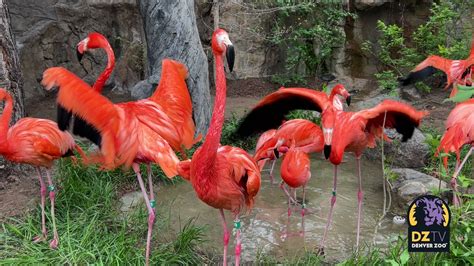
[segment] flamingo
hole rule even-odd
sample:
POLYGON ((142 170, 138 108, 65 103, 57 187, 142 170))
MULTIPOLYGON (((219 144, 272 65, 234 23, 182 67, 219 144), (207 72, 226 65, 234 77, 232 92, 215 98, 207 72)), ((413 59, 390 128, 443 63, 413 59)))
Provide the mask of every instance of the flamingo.
POLYGON ((234 50, 227 32, 219 28, 214 31, 212 38, 212 48, 215 60, 216 86, 216 94, 210 126, 203 145, 197 149, 191 160, 181 161, 178 167, 179 174, 190 181, 199 199, 212 207, 219 209, 224 235, 223 265, 227 265, 227 248, 229 240, 229 232, 225 221, 224 210, 229 210, 234 216, 234 228, 236 232, 235 264, 240 265, 241 243, 240 237, 241 229, 241 222, 238 217, 244 208, 251 209, 256 195, 260 187, 260 174, 257 164, 250 155, 240 148, 228 146, 220 146, 220 141, 224 119, 226 96, 226 81, 223 62, 223 56, 225 52, 230 72, 233 68, 234 56, 234 50))
MULTIPOLYGON (((302 207, 301 211, 302 221, 302 234, 304 234, 304 225, 305 207, 306 209, 305 200, 305 188, 307 183, 311 177, 310 166, 310 159, 307 153, 302 150, 295 147, 295 142, 293 139, 290 147, 285 153, 282 161, 281 168, 281 174, 282 180, 281 187, 284 188, 283 182, 287 184, 291 188, 295 189, 302 187, 303 194, 302 201, 302 207)), ((290 205, 291 197, 289 193, 285 191, 287 195, 288 199, 288 220, 291 214, 291 209, 290 205)))
POLYGON ((72 136, 68 133, 60 130, 55 122, 46 119, 26 118, 19 119, 12 127, 9 127, 13 109, 13 100, 11 96, 4 88, 0 88, 0 100, 5 102, 3 113, 0 118, 0 154, 7 160, 17 163, 23 163, 35 166, 40 184, 42 220, 41 236, 34 237, 34 242, 43 241, 47 239, 47 232, 45 222, 45 200, 47 189, 49 192, 49 196, 51 203, 51 212, 53 228, 53 238, 50 242, 50 247, 56 249, 59 244, 59 236, 57 232, 55 217, 55 194, 56 189, 53 183, 50 171, 54 161, 62 157, 73 156, 74 149, 84 158, 84 154, 82 150, 75 142, 72 136), (41 171, 41 167, 45 168, 48 182, 48 186, 45 185, 41 171))
MULTIPOLYGON (((195 128, 194 122, 192 116, 192 104, 185 80, 188 75, 186 67, 177 61, 165 58, 162 62, 162 70, 160 82, 155 92, 149 99, 160 105, 168 117, 175 128, 165 124, 161 126, 166 127, 168 132, 160 131, 162 135, 175 151, 179 151, 185 157, 186 155, 185 150, 191 148, 193 144, 199 141, 201 136, 194 138, 195 128), (178 134, 168 134, 175 129, 178 134)), ((95 32, 89 34, 86 38, 79 42, 76 48, 79 61, 85 52, 95 49, 104 49, 107 55, 108 61, 107 66, 97 79, 92 88, 94 90, 101 93, 104 85, 110 76, 115 66, 115 58, 114 53, 106 37, 99 33, 95 32)), ((79 117, 74 120, 73 133, 89 139, 99 146, 100 143, 100 136, 99 132, 86 122, 79 117)), ((69 124, 70 113, 68 118, 58 119, 58 121, 64 121, 59 125, 65 127, 69 124)), ((64 110, 59 104, 58 108, 64 110)))
MULTIPOLYGON (((56 86, 59 87, 57 101, 63 108, 82 119, 96 129, 100 134, 100 153, 91 158, 91 162, 100 162, 103 169, 113 169, 120 166, 127 168, 131 166, 136 174, 148 211, 148 228, 146 250, 146 262, 148 266, 153 223, 155 219, 155 203, 150 165, 152 163, 158 163, 167 177, 171 178, 177 174, 177 166, 179 161, 171 146, 171 143, 179 147, 181 133, 186 126, 182 124, 175 126, 172 119, 163 111, 163 107, 151 99, 146 99, 133 102, 114 104, 108 99, 94 90, 87 84, 68 70, 60 67, 54 67, 46 70, 43 75, 42 83, 47 91, 56 86), (148 172, 149 197, 145 188, 140 171, 139 163, 146 163, 148 172)), ((168 105, 168 112, 173 111, 178 112, 179 105, 172 102, 179 100, 180 95, 176 95, 168 105)), ((170 92, 166 90, 158 90, 151 98, 161 93, 170 92)), ((181 64, 168 59, 169 64, 181 64)))
MULTIPOLYGON (((453 190, 453 203, 455 206, 459 206, 460 201, 457 195, 458 192, 457 187, 457 178, 462 168, 472 152, 473 148, 474 138, 474 99, 471 99, 457 105, 450 113, 445 123, 446 130, 441 139, 440 144, 435 154, 437 157, 440 151, 445 152, 443 153, 455 152, 457 161, 455 172, 451 179, 450 183, 453 190), (459 166, 461 148, 465 145, 472 145, 468 153, 459 166)), ((442 159, 446 170, 448 167, 448 158, 447 156, 442 159)))
MULTIPOLYGON (((262 146, 265 143, 274 136, 277 130, 275 129, 269 129, 260 135, 257 141, 255 150, 257 154, 257 152, 262 146)), ((272 160, 272 165, 270 171, 269 171, 271 183, 273 184, 274 183, 273 172, 274 166, 276 162, 276 156, 269 156, 271 157, 267 158, 268 160, 264 160, 260 161, 257 160, 260 170, 263 171, 264 166, 266 162, 266 161, 270 160, 271 162, 272 160)), ((274 155, 276 154, 271 154, 274 155)))
POLYGON ((280 120, 287 112, 296 109, 302 109, 315 110, 321 112, 323 133, 325 142, 324 151, 325 156, 334 166, 333 190, 331 200, 331 205, 324 235, 321 242, 321 249, 323 249, 329 227, 332 222, 333 209, 336 201, 337 167, 341 162, 345 151, 353 152, 356 157, 359 180, 357 234, 356 247, 359 243, 360 217, 363 195, 361 181, 360 157, 365 147, 374 148, 376 138, 384 137, 382 124, 387 128, 394 128, 403 135, 402 141, 408 140, 413 134, 415 127, 419 126, 421 119, 428 113, 419 111, 406 104, 391 100, 386 100, 373 108, 356 112, 346 112, 333 107, 318 94, 310 93, 305 89, 280 89, 276 98, 276 92, 265 97, 257 105, 243 120, 236 132, 242 136, 247 136, 260 130, 266 130, 266 126, 270 126, 280 120), (286 104, 287 108, 277 108, 286 104))
POLYGON ((438 70, 443 71, 447 77, 447 83, 444 89, 447 89, 454 83, 450 96, 453 97, 457 92, 457 84, 466 85, 464 84, 472 83, 472 77, 474 69, 474 37, 472 40, 470 55, 464 60, 454 60, 448 59, 435 55, 431 55, 419 64, 404 78, 400 79, 401 84, 405 86, 423 79, 433 74, 438 70))

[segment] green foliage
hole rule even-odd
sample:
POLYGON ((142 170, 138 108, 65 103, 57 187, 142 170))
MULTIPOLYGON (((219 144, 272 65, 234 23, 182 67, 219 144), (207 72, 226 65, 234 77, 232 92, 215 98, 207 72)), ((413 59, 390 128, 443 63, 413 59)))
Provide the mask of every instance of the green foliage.
MULTIPOLYGON (((119 170, 110 172, 100 171, 93 167, 84 167, 74 165, 68 161, 62 159, 55 177, 55 182, 59 188, 56 197, 56 218, 60 240, 60 244, 57 250, 51 250, 47 242, 41 243, 32 243, 31 239, 35 235, 40 234, 40 208, 22 218, 11 218, 1 224, 0 233, 0 241, 3 245, 0 249, 0 258, 1 264, 14 265, 22 264, 77 265, 96 264, 101 265, 110 265, 129 264, 136 265, 144 263, 145 247, 147 224, 147 212, 144 206, 132 213, 127 215, 120 213, 117 204, 121 189, 127 184, 136 182, 136 176, 131 172, 124 172, 119 170)), ((151 264, 158 264, 169 263, 176 264, 200 264, 205 262, 199 255, 199 246, 203 239, 203 228, 194 226, 190 220, 174 238, 168 242, 153 245, 153 251, 151 255, 151 264)), ((166 216, 161 214, 168 211, 158 208, 156 227, 163 223, 166 216)), ((51 221, 48 203, 46 211, 47 221, 51 221)), ((155 232, 155 242, 160 239, 155 232)), ((49 240, 52 236, 52 230, 49 230, 49 240)))
MULTIPOLYGON (((377 28, 381 34, 377 43, 365 42, 362 48, 364 51, 373 55, 380 61, 382 68, 375 76, 379 82, 380 86, 390 89, 396 88, 397 79, 410 70, 429 55, 433 54, 454 59, 463 59, 467 57, 470 46, 469 45, 472 33, 471 26, 461 19, 470 16, 470 11, 474 6, 474 2, 470 0, 456 0, 452 1, 444 0, 440 0, 439 3, 433 3, 431 10, 431 14, 427 22, 419 26, 410 36, 406 38, 402 28, 397 25, 387 25, 382 21, 378 21, 377 28)), ((425 85, 423 90, 427 91, 425 85)))
POLYGON ((240 119, 233 114, 231 118, 225 121, 222 132, 221 141, 221 145, 228 145, 238 147, 248 151, 255 149, 257 138, 256 136, 249 137, 244 139, 239 138, 234 134, 236 131, 240 123, 240 119))
POLYGON ((304 80, 304 76, 320 73, 328 70, 323 68, 325 63, 330 58, 335 48, 342 46, 344 41, 343 23, 345 18, 355 15, 345 10, 341 1, 302 1, 298 3, 293 1, 281 0, 276 0, 275 7, 280 9, 273 25, 269 40, 272 44, 284 47, 287 54, 285 65, 287 73, 275 76, 273 80, 285 85, 289 83, 297 83, 304 80), (303 67, 305 71, 300 71, 303 67))

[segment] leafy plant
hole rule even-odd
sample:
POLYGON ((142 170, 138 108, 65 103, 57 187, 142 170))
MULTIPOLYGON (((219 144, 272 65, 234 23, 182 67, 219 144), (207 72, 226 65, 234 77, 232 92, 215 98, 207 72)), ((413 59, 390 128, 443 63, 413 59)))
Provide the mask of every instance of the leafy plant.
POLYGON ((354 17, 355 15, 345 10, 342 3, 337 1, 302 1, 296 5, 294 1, 280 0, 276 0, 275 5, 280 10, 274 23, 269 39, 270 43, 284 47, 286 52, 286 57, 285 68, 287 72, 280 75, 274 76, 273 80, 278 81, 284 84, 300 82, 307 76, 327 71, 325 64, 330 58, 337 47, 341 47, 344 41, 343 23, 345 18, 350 17, 354 17))
MULTIPOLYGON (((382 66, 380 72, 375 74, 380 86, 390 89, 396 88, 397 84, 397 79, 410 70, 429 55, 434 54, 442 56, 447 58, 460 59, 467 57, 469 48, 469 43, 472 33, 469 23, 464 22, 462 18, 470 17, 470 11, 474 6, 474 2, 469 0, 440 0, 439 3, 434 2, 430 10, 431 14, 427 22, 419 26, 409 37, 404 37, 407 35, 400 26, 394 24, 388 25, 382 21, 377 21, 377 28, 381 34, 377 43, 365 42, 362 47, 364 51, 375 56, 380 62, 382 66)), ((417 88, 422 87, 418 83, 417 88)), ((427 90, 426 86, 423 86, 424 90, 427 90)))

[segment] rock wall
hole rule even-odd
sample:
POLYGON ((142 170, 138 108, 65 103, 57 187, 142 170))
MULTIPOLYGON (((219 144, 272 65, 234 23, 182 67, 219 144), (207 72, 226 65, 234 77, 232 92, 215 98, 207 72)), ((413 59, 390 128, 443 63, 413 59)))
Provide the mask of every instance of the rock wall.
POLYGON ((144 78, 145 43, 141 18, 134 0, 89 0, 85 1, 69 0, 8 0, 12 22, 12 26, 16 39, 25 80, 24 87, 26 101, 38 101, 38 97, 46 94, 39 83, 43 72, 46 68, 54 66, 64 66, 91 84, 106 64, 106 57, 103 51, 94 51, 93 55, 85 56, 81 64, 77 61, 75 47, 79 41, 86 37, 89 32, 95 31, 100 32, 106 36, 114 49, 117 59, 116 69, 106 86, 122 92, 140 80, 144 78))

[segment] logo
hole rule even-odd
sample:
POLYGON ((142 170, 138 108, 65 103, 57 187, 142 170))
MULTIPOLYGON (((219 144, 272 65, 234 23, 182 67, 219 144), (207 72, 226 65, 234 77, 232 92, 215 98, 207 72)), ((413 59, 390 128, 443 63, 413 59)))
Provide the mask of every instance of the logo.
POLYGON ((450 237, 449 226, 451 215, 448 205, 440 197, 429 195, 417 197, 410 205, 408 212, 408 252, 449 252, 449 239, 450 237))

